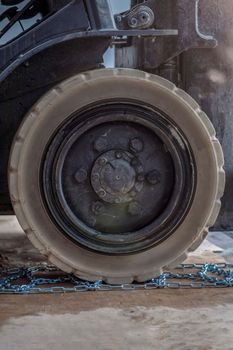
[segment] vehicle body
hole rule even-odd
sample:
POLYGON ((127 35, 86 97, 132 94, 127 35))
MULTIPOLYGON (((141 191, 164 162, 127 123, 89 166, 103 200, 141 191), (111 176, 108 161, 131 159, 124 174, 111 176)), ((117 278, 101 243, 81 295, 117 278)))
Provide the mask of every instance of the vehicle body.
MULTIPOLYGON (((218 48, 228 43, 229 37, 224 34, 228 25, 220 21, 218 7, 227 15, 233 7, 229 0, 214 1, 184 0, 162 0, 132 1, 128 10, 114 15, 108 0, 25 1, 5 0, 0 4, 0 123, 1 127, 0 212, 6 214, 16 213, 20 223, 30 239, 54 264, 85 279, 93 280, 99 278, 115 283, 119 281, 145 280, 159 273, 164 266, 185 259, 187 252, 196 248, 206 236, 208 228, 214 224, 220 209, 220 202, 224 189, 223 155, 212 124, 198 105, 185 91, 194 97, 211 117, 222 142, 225 136, 224 129, 231 122, 227 119, 219 120, 218 109, 221 103, 221 116, 226 112, 230 115, 231 98, 221 101, 225 96, 228 82, 226 73, 233 74, 218 48), (104 56, 110 47, 114 48, 115 68, 105 69, 104 56)), ((229 215, 223 212, 217 226, 224 229, 229 221, 229 215)), ((225 199, 224 210, 232 205, 225 199)), ((232 168, 230 160, 226 167, 232 168)), ((230 144, 225 150, 229 154, 230 144)))

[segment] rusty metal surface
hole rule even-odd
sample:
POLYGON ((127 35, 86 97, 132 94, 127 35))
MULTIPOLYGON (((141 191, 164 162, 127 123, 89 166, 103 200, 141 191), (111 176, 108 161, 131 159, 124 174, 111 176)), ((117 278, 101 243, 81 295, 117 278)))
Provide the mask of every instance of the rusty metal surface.
POLYGON ((216 129, 218 137, 222 145, 225 159, 226 180, 227 178, 225 194, 222 201, 222 207, 221 212, 215 227, 217 229, 232 229, 233 225, 233 203, 232 199, 233 193, 232 179, 233 173, 233 108, 233 38, 232 34, 233 28, 233 4, 232 0, 203 0, 200 2, 201 8, 200 25, 202 30, 213 34, 217 38, 219 45, 216 49, 212 50, 207 49, 203 50, 199 49, 186 52, 183 57, 183 65, 184 89, 198 101, 202 108, 211 119, 216 129))

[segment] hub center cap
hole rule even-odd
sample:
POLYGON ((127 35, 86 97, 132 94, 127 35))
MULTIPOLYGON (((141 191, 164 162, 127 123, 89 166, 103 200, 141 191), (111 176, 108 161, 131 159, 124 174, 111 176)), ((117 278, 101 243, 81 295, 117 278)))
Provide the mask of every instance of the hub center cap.
POLYGON ((129 202, 134 198, 136 194, 142 190, 144 177, 143 174, 143 169, 140 162, 132 153, 124 151, 113 150, 105 153, 98 157, 93 166, 91 178, 91 183, 94 190, 99 197, 106 202, 118 204, 129 202))
POLYGON ((125 194, 129 192, 132 188, 134 186, 136 174, 134 170, 127 161, 119 159, 120 160, 113 160, 108 162, 102 169, 100 175, 100 181, 105 191, 114 195, 125 194))

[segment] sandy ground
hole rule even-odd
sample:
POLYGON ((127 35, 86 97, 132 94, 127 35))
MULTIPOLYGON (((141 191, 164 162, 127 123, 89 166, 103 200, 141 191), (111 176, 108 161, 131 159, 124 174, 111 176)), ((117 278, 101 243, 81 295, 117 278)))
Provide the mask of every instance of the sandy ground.
MULTIPOLYGON (((11 295, 0 296, 0 350, 69 350, 73 349, 88 350, 131 350, 155 350, 233 350, 233 289, 179 290, 164 290, 121 292, 85 292, 77 294, 68 294, 15 296, 11 295)), ((3 218, 0 223, 0 264, 7 266, 27 264, 34 264, 45 261, 30 244, 25 237, 14 218, 3 218)), ((191 256, 189 261, 232 261, 233 241, 233 234, 211 233, 206 241, 195 254, 191 256)))

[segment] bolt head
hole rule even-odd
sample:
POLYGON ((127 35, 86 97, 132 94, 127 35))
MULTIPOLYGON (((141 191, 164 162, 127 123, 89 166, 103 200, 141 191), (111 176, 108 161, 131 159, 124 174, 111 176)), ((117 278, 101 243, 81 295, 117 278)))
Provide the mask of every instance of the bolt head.
POLYGON ((108 145, 108 141, 107 141, 106 137, 101 136, 100 138, 99 136, 99 138, 95 140, 94 145, 94 149, 99 152, 102 152, 106 150, 108 145))
POLYGON ((141 139, 137 138, 133 138, 130 142, 130 150, 136 153, 139 153, 143 151, 144 147, 143 141, 141 139))
POLYGON ((131 17, 133 18, 130 18, 128 23, 130 27, 136 27, 138 25, 138 21, 136 17, 131 17))
POLYGON ((130 193, 131 197, 136 197, 137 196, 137 192, 135 191, 131 191, 130 193))
POLYGON ((115 156, 117 159, 121 159, 123 155, 122 156, 122 152, 118 151, 115 152, 115 156))
POLYGON ((139 15, 139 19, 142 25, 143 24, 148 24, 150 21, 150 14, 148 12, 144 11, 142 11, 139 15))
POLYGON ((129 204, 128 211, 129 214, 134 216, 141 215, 142 213, 142 208, 140 204, 140 203, 133 201, 135 202, 132 202, 129 204))
POLYGON ((88 175, 86 170, 82 168, 83 169, 79 169, 76 173, 75 175, 75 179, 78 183, 82 183, 85 182, 86 178, 87 180, 87 175, 88 175))
POLYGON ((139 182, 143 182, 145 177, 144 178, 144 174, 140 174, 137 176, 137 179, 139 182))
POLYGON ((116 18, 117 22, 121 22, 122 20, 122 18, 119 14, 116 18))
POLYGON ((106 196, 106 192, 104 190, 100 190, 98 193, 98 195, 102 198, 106 196))

